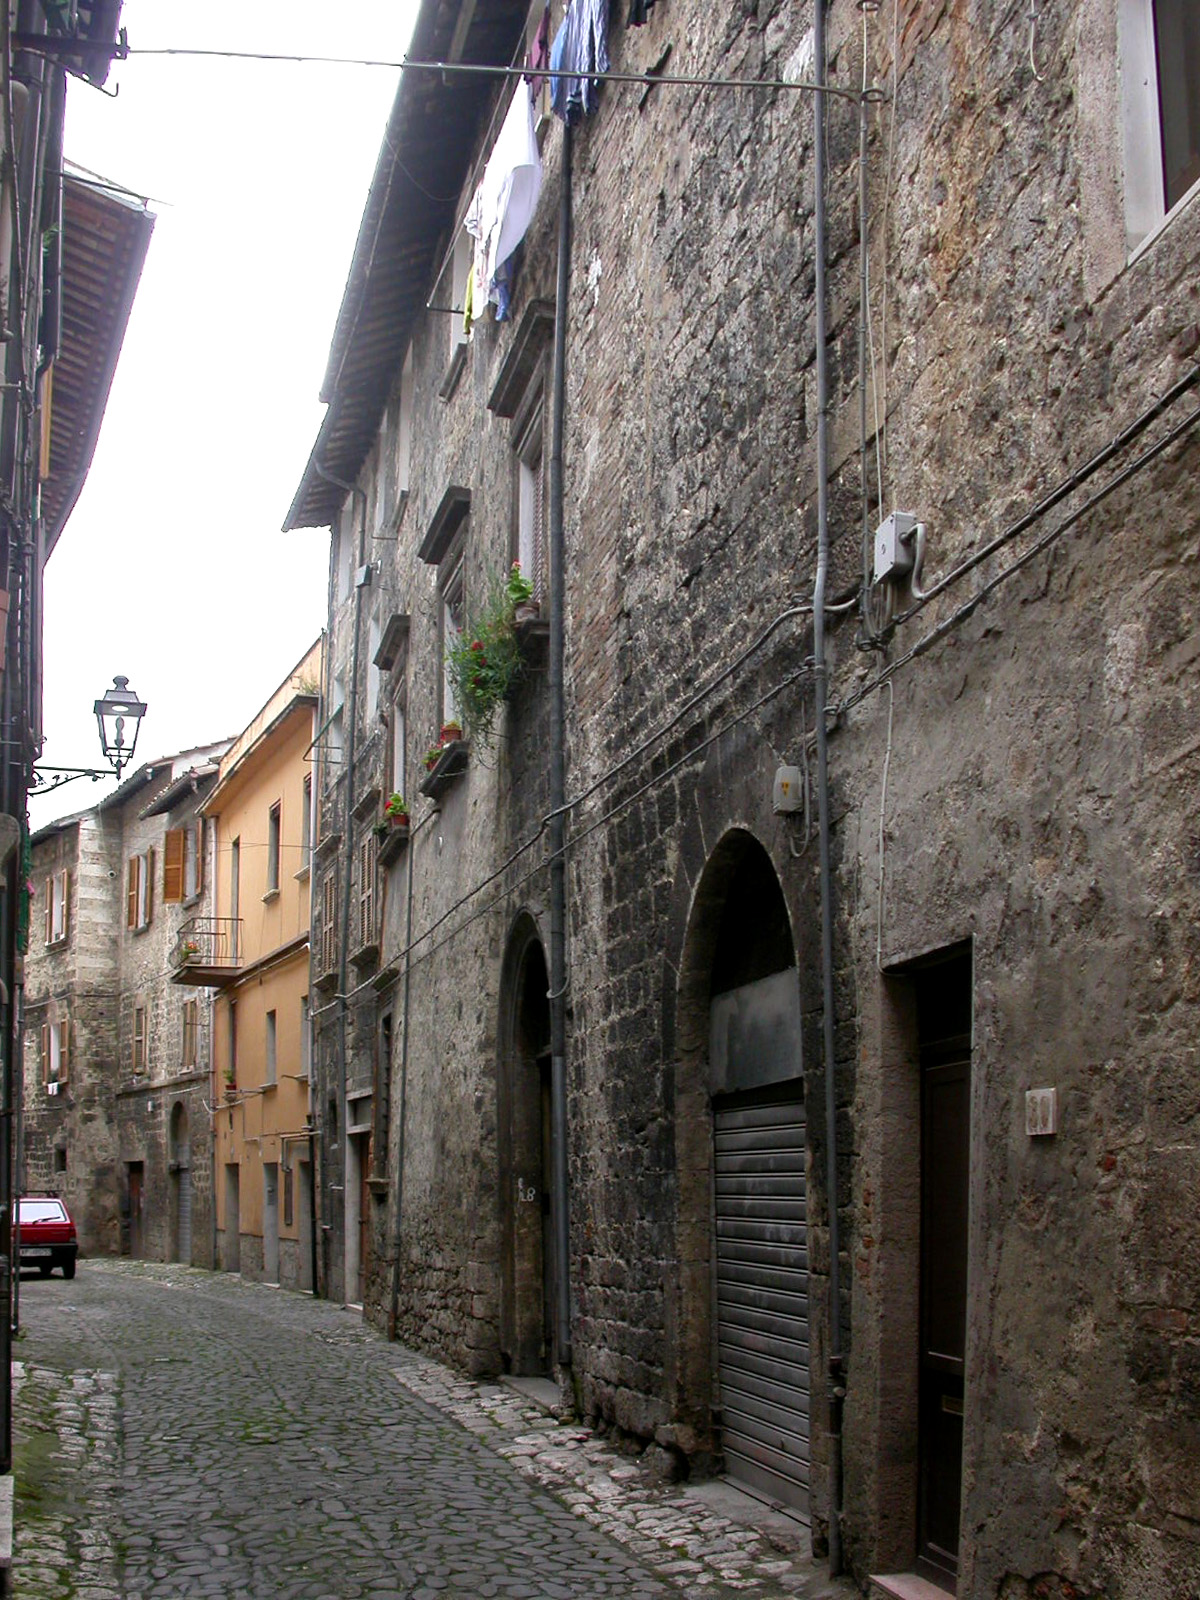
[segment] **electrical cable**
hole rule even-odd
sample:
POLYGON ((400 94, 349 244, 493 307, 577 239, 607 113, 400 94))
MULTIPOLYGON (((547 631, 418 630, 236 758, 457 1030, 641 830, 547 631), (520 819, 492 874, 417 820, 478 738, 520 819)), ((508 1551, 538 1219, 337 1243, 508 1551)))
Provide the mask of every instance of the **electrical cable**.
POLYGON ((1069 529, 1177 441, 1200 421, 1200 406, 1134 460, 1016 559, 986 582, 981 589, 915 643, 911 648, 842 700, 833 709, 835 716, 839 718, 893 678, 899 669, 924 654, 970 617, 977 608, 1005 581, 1018 573, 1069 529))
POLYGON ((1142 433, 1178 399, 1200 384, 1200 365, 1196 365, 1148 408, 1078 469, 1057 485, 1026 513, 923 591, 921 599, 894 617, 895 625, 899 626, 917 614, 926 604, 1044 516, 1142 433))

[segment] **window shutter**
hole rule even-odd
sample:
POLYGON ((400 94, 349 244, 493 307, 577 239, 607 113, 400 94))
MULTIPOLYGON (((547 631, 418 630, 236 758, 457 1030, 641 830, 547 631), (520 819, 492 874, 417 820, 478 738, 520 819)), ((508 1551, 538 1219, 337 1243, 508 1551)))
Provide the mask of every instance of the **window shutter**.
POLYGON ((148 927, 152 919, 153 911, 153 892, 154 880, 155 852, 152 848, 147 851, 145 860, 146 882, 146 890, 145 903, 146 913, 145 922, 148 927))
POLYGON ((45 880, 46 903, 45 912, 45 930, 44 941, 48 946, 53 940, 53 920, 54 880, 51 876, 45 880))
POLYGON ((139 874, 140 858, 135 856, 130 858, 128 865, 127 878, 127 927, 133 929, 137 927, 138 923, 139 874))
POLYGON ((198 896, 203 891, 204 877, 204 818, 197 818, 194 824, 195 834, 195 892, 198 896))
POLYGON ((50 1027, 47 1023, 41 1026, 41 1072, 43 1084, 48 1084, 50 1080, 50 1027))
POLYGON ((65 939, 69 933, 69 918, 71 875, 69 869, 63 869, 61 873, 62 912, 61 919, 61 937, 65 939))
POLYGON ((59 1076, 60 1083, 66 1083, 69 1076, 71 1036, 71 1022, 68 1017, 60 1025, 59 1076))
POLYGON ((184 896, 185 829, 171 829, 166 832, 164 839, 163 880, 163 904, 183 902, 184 896))

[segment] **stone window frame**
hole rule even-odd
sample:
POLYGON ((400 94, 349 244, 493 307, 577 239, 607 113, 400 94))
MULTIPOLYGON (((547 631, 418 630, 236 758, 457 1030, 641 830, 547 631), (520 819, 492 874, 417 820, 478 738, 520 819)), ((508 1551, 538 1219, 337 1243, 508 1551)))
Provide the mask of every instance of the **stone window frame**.
POLYGON ((1160 0, 1119 0, 1118 26, 1124 171, 1124 210, 1127 251, 1131 258, 1145 248, 1169 221, 1195 201, 1200 192, 1200 175, 1168 206, 1160 98, 1164 85, 1160 71, 1156 31, 1156 9, 1160 0))
POLYGON ((126 881, 126 928, 135 933, 141 933, 150 927, 153 916, 153 886, 155 851, 152 847, 128 858, 126 881))
POLYGON ((513 459, 513 507, 510 557, 520 563, 522 574, 533 583, 533 597, 544 605, 548 594, 550 578, 548 524, 548 460, 545 449, 545 370, 542 366, 533 377, 512 423, 511 440, 513 459))
POLYGON ((199 1001, 190 998, 183 1003, 181 1018, 181 1065, 184 1069, 198 1066, 199 1050, 199 1001))
POLYGON ((275 899, 280 892, 282 836, 282 799, 276 799, 268 809, 266 880, 266 890, 262 898, 265 902, 275 899))
POLYGON ((71 878, 70 869, 63 868, 47 876, 45 882, 46 895, 44 944, 48 948, 64 946, 68 941, 70 928, 69 921, 69 905, 71 878))
POLYGON ((134 1074, 145 1074, 149 1069, 149 1008, 143 1001, 136 1001, 133 1006, 132 1025, 132 1070, 134 1074))

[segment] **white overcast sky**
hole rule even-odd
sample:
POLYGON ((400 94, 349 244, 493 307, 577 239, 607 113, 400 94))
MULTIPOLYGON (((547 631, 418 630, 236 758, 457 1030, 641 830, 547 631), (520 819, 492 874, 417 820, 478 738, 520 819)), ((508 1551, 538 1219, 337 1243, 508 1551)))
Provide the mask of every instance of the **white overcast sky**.
MULTIPOLYGON (((88 482, 46 570, 44 762, 66 766, 100 765, 93 702, 120 672, 148 705, 137 758, 166 754, 238 733, 319 633, 326 615, 327 532, 279 532, 323 415, 317 396, 350 257, 398 74, 379 68, 133 56, 113 69, 114 100, 73 79, 68 87, 67 158, 150 197, 157 220, 88 482)), ((171 46, 402 59, 416 9, 412 0, 242 0, 237 7, 196 5, 194 0, 126 0, 122 18, 132 49, 171 46)), ((81 779, 30 804, 32 826, 95 804, 110 787, 81 779)))

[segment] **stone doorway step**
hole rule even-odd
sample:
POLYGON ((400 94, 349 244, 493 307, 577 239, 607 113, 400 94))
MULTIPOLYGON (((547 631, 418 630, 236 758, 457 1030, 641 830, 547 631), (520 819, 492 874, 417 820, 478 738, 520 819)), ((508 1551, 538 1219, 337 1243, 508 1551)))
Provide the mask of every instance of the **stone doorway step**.
POLYGON ((903 1573, 901 1574, 873 1575, 868 1579, 870 1600, 917 1600, 953 1600, 953 1590, 946 1589, 917 1574, 903 1573))

